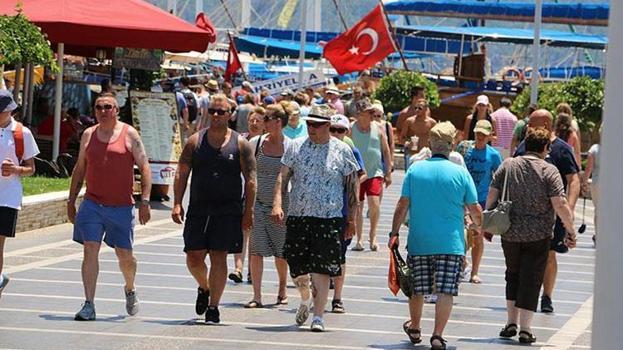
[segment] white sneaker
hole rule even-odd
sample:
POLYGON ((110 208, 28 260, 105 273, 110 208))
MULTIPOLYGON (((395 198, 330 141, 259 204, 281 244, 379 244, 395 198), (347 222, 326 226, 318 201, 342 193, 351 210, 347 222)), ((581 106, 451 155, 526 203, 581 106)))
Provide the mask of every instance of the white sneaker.
POLYGON ((311 324, 311 331, 314 332, 324 332, 325 329, 323 319, 321 318, 314 318, 311 324))

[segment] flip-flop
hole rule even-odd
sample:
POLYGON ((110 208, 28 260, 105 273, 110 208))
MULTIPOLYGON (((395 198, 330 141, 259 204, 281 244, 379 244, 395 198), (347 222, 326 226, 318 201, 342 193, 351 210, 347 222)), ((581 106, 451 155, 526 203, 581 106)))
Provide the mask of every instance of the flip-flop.
POLYGON ((370 250, 373 251, 378 251, 378 244, 371 244, 370 246, 370 250))
POLYGON ((254 300, 253 300, 249 302, 243 307, 250 309, 259 308, 263 308, 263 307, 262 303, 254 300))
POLYGON ((364 249, 363 245, 362 245, 358 243, 352 248, 350 249, 353 251, 364 251, 364 249))
POLYGON ((442 336, 436 335, 434 335, 430 338, 431 350, 445 350, 446 348, 446 340, 441 337, 442 336), (438 346, 434 344, 434 342, 435 340, 440 342, 440 345, 438 346))
POLYGON ((482 282, 482 281, 478 275, 475 275, 470 278, 470 283, 477 284, 481 284, 482 282))
POLYGON ((275 305, 287 305, 288 303, 288 297, 286 296, 278 296, 275 305))
POLYGON ((419 329, 413 329, 409 328, 411 321, 409 320, 404 323, 403 324, 403 328, 404 332, 408 335, 410 341, 414 344, 418 344, 422 341, 421 336, 421 330, 419 329))

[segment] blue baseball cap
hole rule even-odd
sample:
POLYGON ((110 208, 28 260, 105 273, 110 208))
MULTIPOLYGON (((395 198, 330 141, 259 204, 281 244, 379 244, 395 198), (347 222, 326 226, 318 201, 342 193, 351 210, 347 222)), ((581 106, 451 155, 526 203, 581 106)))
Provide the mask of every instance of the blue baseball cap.
POLYGON ((275 98, 271 96, 266 96, 263 101, 264 103, 268 105, 270 104, 274 104, 275 102, 275 98))
POLYGON ((11 92, 9 90, 3 89, 1 90, 0 91, 0 112, 10 112, 14 110, 18 107, 14 100, 13 101, 13 96, 11 92))

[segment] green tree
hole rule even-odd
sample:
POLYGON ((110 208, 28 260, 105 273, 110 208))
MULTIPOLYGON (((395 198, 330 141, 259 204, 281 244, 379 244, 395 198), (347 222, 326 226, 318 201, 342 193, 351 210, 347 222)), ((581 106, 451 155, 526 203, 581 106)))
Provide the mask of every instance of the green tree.
POLYGON ((429 105, 433 108, 439 106, 440 102, 439 94, 436 85, 421 74, 416 72, 408 71, 395 71, 390 74, 382 78, 372 98, 382 101, 385 110, 391 112, 398 112, 411 103, 411 98, 410 93, 413 88, 417 86, 424 87, 429 105))
POLYGON ((32 24, 23 14, 19 3, 16 7, 17 16, 0 16, 0 66, 27 63, 48 66, 57 71, 57 66, 54 60, 54 54, 51 49, 49 42, 39 28, 32 24))
MULTIPOLYGON (((538 106, 554 113, 558 104, 564 102, 570 105, 581 129, 590 132, 594 132, 601 122, 603 110, 604 96, 604 80, 595 80, 588 77, 579 77, 565 82, 539 84, 539 91, 538 106)), ((530 89, 527 88, 516 98, 512 107, 512 111, 518 115, 522 115, 529 105, 530 99, 530 89)))

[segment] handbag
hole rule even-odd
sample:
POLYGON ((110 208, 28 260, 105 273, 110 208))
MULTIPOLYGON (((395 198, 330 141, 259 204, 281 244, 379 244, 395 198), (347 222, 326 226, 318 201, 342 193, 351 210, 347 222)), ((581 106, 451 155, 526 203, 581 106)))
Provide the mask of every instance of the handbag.
POLYGON ((483 211, 483 223, 482 225, 483 231, 496 235, 502 235, 507 232, 510 227, 510 211, 512 203, 508 197, 508 185, 507 183, 509 170, 507 169, 505 174, 502 195, 495 208, 483 211))
MULTIPOLYGON (((411 280, 411 273, 410 269, 407 264, 402 257, 400 253, 397 245, 393 244, 390 251, 391 259, 391 267, 394 271, 390 271, 390 276, 392 275, 397 279, 400 289, 406 297, 410 298, 413 294, 413 290, 411 280)), ((395 293, 390 283, 390 288, 395 295, 397 291, 396 289, 395 293)))

